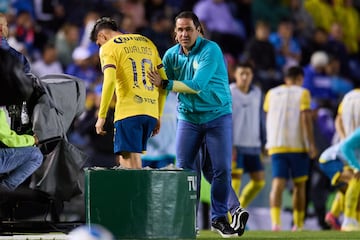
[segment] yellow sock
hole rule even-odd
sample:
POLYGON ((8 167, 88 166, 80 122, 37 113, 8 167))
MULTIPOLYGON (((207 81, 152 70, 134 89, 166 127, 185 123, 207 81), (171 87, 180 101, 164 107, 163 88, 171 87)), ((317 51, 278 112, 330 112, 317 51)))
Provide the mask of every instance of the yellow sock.
POLYGON ((264 180, 260 181, 256 181, 250 180, 248 184, 244 187, 240 196, 239 200, 242 207, 246 208, 249 204, 257 195, 262 189, 265 185, 265 181, 264 180))
POLYGON ((232 221, 232 216, 230 212, 230 211, 227 212, 227 217, 230 224, 232 221))
POLYGON ((273 227, 274 225, 278 226, 281 226, 281 209, 278 207, 271 207, 270 210, 271 220, 273 227))
POLYGON ((232 182, 230 183, 232 183, 232 187, 234 190, 238 198, 240 194, 241 180, 242 179, 232 178, 232 182))
POLYGON ((293 219, 294 225, 300 228, 302 228, 304 225, 304 220, 305 212, 303 211, 299 211, 294 209, 293 214, 293 219))
POLYGON ((339 217, 344 208, 344 194, 340 191, 338 191, 332 203, 330 211, 335 217, 339 217))
POLYGON ((360 224, 360 211, 357 211, 356 214, 356 219, 360 224))
POLYGON ((351 179, 348 184, 348 186, 345 194, 345 198, 344 215, 346 217, 355 219, 356 217, 356 210, 359 197, 360 189, 360 181, 355 179, 351 179))

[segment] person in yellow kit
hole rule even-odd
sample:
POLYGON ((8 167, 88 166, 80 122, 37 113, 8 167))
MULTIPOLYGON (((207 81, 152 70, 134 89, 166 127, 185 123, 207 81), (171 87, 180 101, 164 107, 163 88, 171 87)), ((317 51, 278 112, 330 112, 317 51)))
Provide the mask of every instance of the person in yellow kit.
MULTIPOLYGON (((340 140, 343 140, 353 133, 360 125, 360 84, 356 81, 354 85, 354 89, 344 95, 344 96, 338 107, 337 115, 335 121, 336 130, 340 140)), ((338 191, 335 198, 332 203, 331 210, 325 215, 325 221, 334 229, 339 230, 341 227, 339 221, 339 215, 343 210, 345 199, 345 195, 340 191, 338 191)))
POLYGON ((302 87, 304 73, 301 67, 295 66, 289 68, 285 74, 285 84, 279 86, 271 89, 266 93, 264 104, 264 110, 266 113, 266 124, 267 140, 266 147, 270 156, 272 165, 272 183, 270 195, 270 210, 272 226, 273 231, 281 231, 281 198, 288 179, 292 178, 294 185, 292 196, 293 202, 293 219, 294 225, 292 230, 297 231, 302 229, 304 224, 305 206, 305 192, 306 182, 309 172, 310 161, 309 156, 313 159, 317 154, 313 133, 313 129, 311 117, 310 106, 311 97, 309 91, 302 87))
POLYGON ((166 98, 166 90, 154 86, 147 77, 146 72, 152 69, 156 68, 164 79, 167 79, 158 51, 156 47, 150 39, 138 34, 124 34, 118 31, 118 27, 116 23, 113 19, 106 17, 102 17, 96 21, 91 34, 91 40, 101 47, 99 52, 102 70, 104 74, 104 78, 103 87, 97 121, 95 127, 98 134, 102 135, 106 133, 103 129, 107 112, 115 90, 116 100, 114 119, 114 152, 121 167, 135 169, 142 168, 141 153, 146 150, 146 144, 149 137, 158 133, 160 128, 160 118, 163 112, 164 105, 166 98))
POLYGON ((356 130, 342 141, 327 148, 320 156, 319 160, 320 164, 320 168, 331 181, 331 183, 339 190, 335 199, 336 205, 341 205, 338 209, 342 210, 344 214, 341 226, 339 221, 335 216, 340 215, 340 212, 336 211, 336 207, 333 205, 330 212, 327 215, 331 214, 336 215, 332 218, 328 217, 328 222, 332 227, 333 229, 345 231, 359 231, 360 229, 359 219, 360 213, 359 205, 360 189, 360 175, 359 171, 360 167, 359 160, 358 151, 360 147, 360 128, 357 128, 356 130))

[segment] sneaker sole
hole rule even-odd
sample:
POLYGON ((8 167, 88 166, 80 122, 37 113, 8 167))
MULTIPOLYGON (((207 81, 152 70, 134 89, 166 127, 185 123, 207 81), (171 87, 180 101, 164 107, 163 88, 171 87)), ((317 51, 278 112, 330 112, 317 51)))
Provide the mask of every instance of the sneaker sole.
POLYGON ((237 233, 231 234, 224 234, 219 230, 215 228, 213 229, 220 234, 223 238, 230 238, 238 236, 237 233))
POLYGON ((246 225, 249 217, 249 213, 246 211, 244 211, 239 214, 240 226, 237 232, 238 232, 238 236, 242 236, 244 234, 246 225))

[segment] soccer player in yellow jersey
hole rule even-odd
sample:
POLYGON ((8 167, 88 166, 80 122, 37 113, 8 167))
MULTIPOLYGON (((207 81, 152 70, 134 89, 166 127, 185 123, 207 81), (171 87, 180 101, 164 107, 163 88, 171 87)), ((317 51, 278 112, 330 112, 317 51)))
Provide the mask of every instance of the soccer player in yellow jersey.
POLYGON ((360 126, 360 84, 356 82, 355 84, 355 88, 346 94, 344 96, 340 104, 339 105, 337 114, 335 122, 336 130, 339 135, 341 139, 345 139, 348 135, 352 134, 353 131, 360 126))
POLYGON ((288 179, 292 178, 294 184, 293 193, 293 213, 294 231, 302 229, 304 224, 305 206, 305 187, 309 172, 310 158, 314 158, 317 154, 313 133, 313 129, 310 108, 310 93, 305 88, 301 87, 304 74, 302 68, 295 66, 289 68, 285 74, 285 84, 271 89, 266 93, 264 104, 264 110, 266 113, 266 124, 267 140, 266 147, 271 158, 272 168, 272 183, 270 195, 270 211, 273 231, 277 231, 281 230, 281 209, 282 195, 288 179))
MULTIPOLYGON (((354 132, 360 125, 360 85, 356 80, 355 82, 354 89, 344 95, 343 99, 339 105, 337 115, 335 120, 335 124, 337 133, 342 140, 346 138, 354 132)), ((344 194, 338 191, 336 197, 333 202, 330 210, 325 217, 325 221, 329 223, 333 228, 337 229, 339 228, 338 221, 338 217, 343 210, 344 202, 344 194)))
POLYGON ((121 167, 136 169, 142 168, 141 159, 141 153, 146 150, 146 144, 149 137, 158 133, 160 128, 160 118, 162 114, 166 97, 166 90, 154 86, 149 80, 145 73, 151 69, 157 68, 162 78, 167 79, 163 66, 156 47, 150 39, 138 34, 124 34, 118 31, 118 27, 115 21, 106 17, 101 17, 95 24, 91 33, 91 40, 100 46, 100 58, 104 79, 98 118, 95 127, 98 134, 102 135, 106 133, 103 129, 107 112, 114 93, 115 91, 116 101, 114 119, 114 152, 121 167))

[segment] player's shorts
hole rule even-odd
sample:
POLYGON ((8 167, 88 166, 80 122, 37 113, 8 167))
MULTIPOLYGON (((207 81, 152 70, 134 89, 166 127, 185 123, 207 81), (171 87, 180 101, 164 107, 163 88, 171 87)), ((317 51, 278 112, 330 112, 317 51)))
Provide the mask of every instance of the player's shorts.
POLYGON ((340 176, 344 169, 344 165, 342 161, 338 159, 336 159, 334 160, 328 161, 323 163, 319 163, 319 167, 324 174, 331 180, 331 184, 335 186, 336 185, 338 185, 338 180, 340 176))
POLYGON ((140 115, 131 117, 116 121, 114 124, 114 153, 119 154, 122 152, 126 152, 141 153, 146 150, 146 146, 148 139, 151 135, 157 123, 157 119, 149 116, 143 115, 140 115))
POLYGON ((283 178, 288 179, 291 177, 295 182, 297 181, 299 182, 307 180, 309 172, 310 160, 307 153, 279 153, 271 155, 272 171, 272 178, 283 178))
POLYGON ((242 169, 242 172, 253 172, 262 171, 265 169, 264 168, 259 155, 257 154, 243 154, 238 152, 237 155, 236 162, 233 162, 233 167, 232 165, 233 170, 236 169, 242 169))

